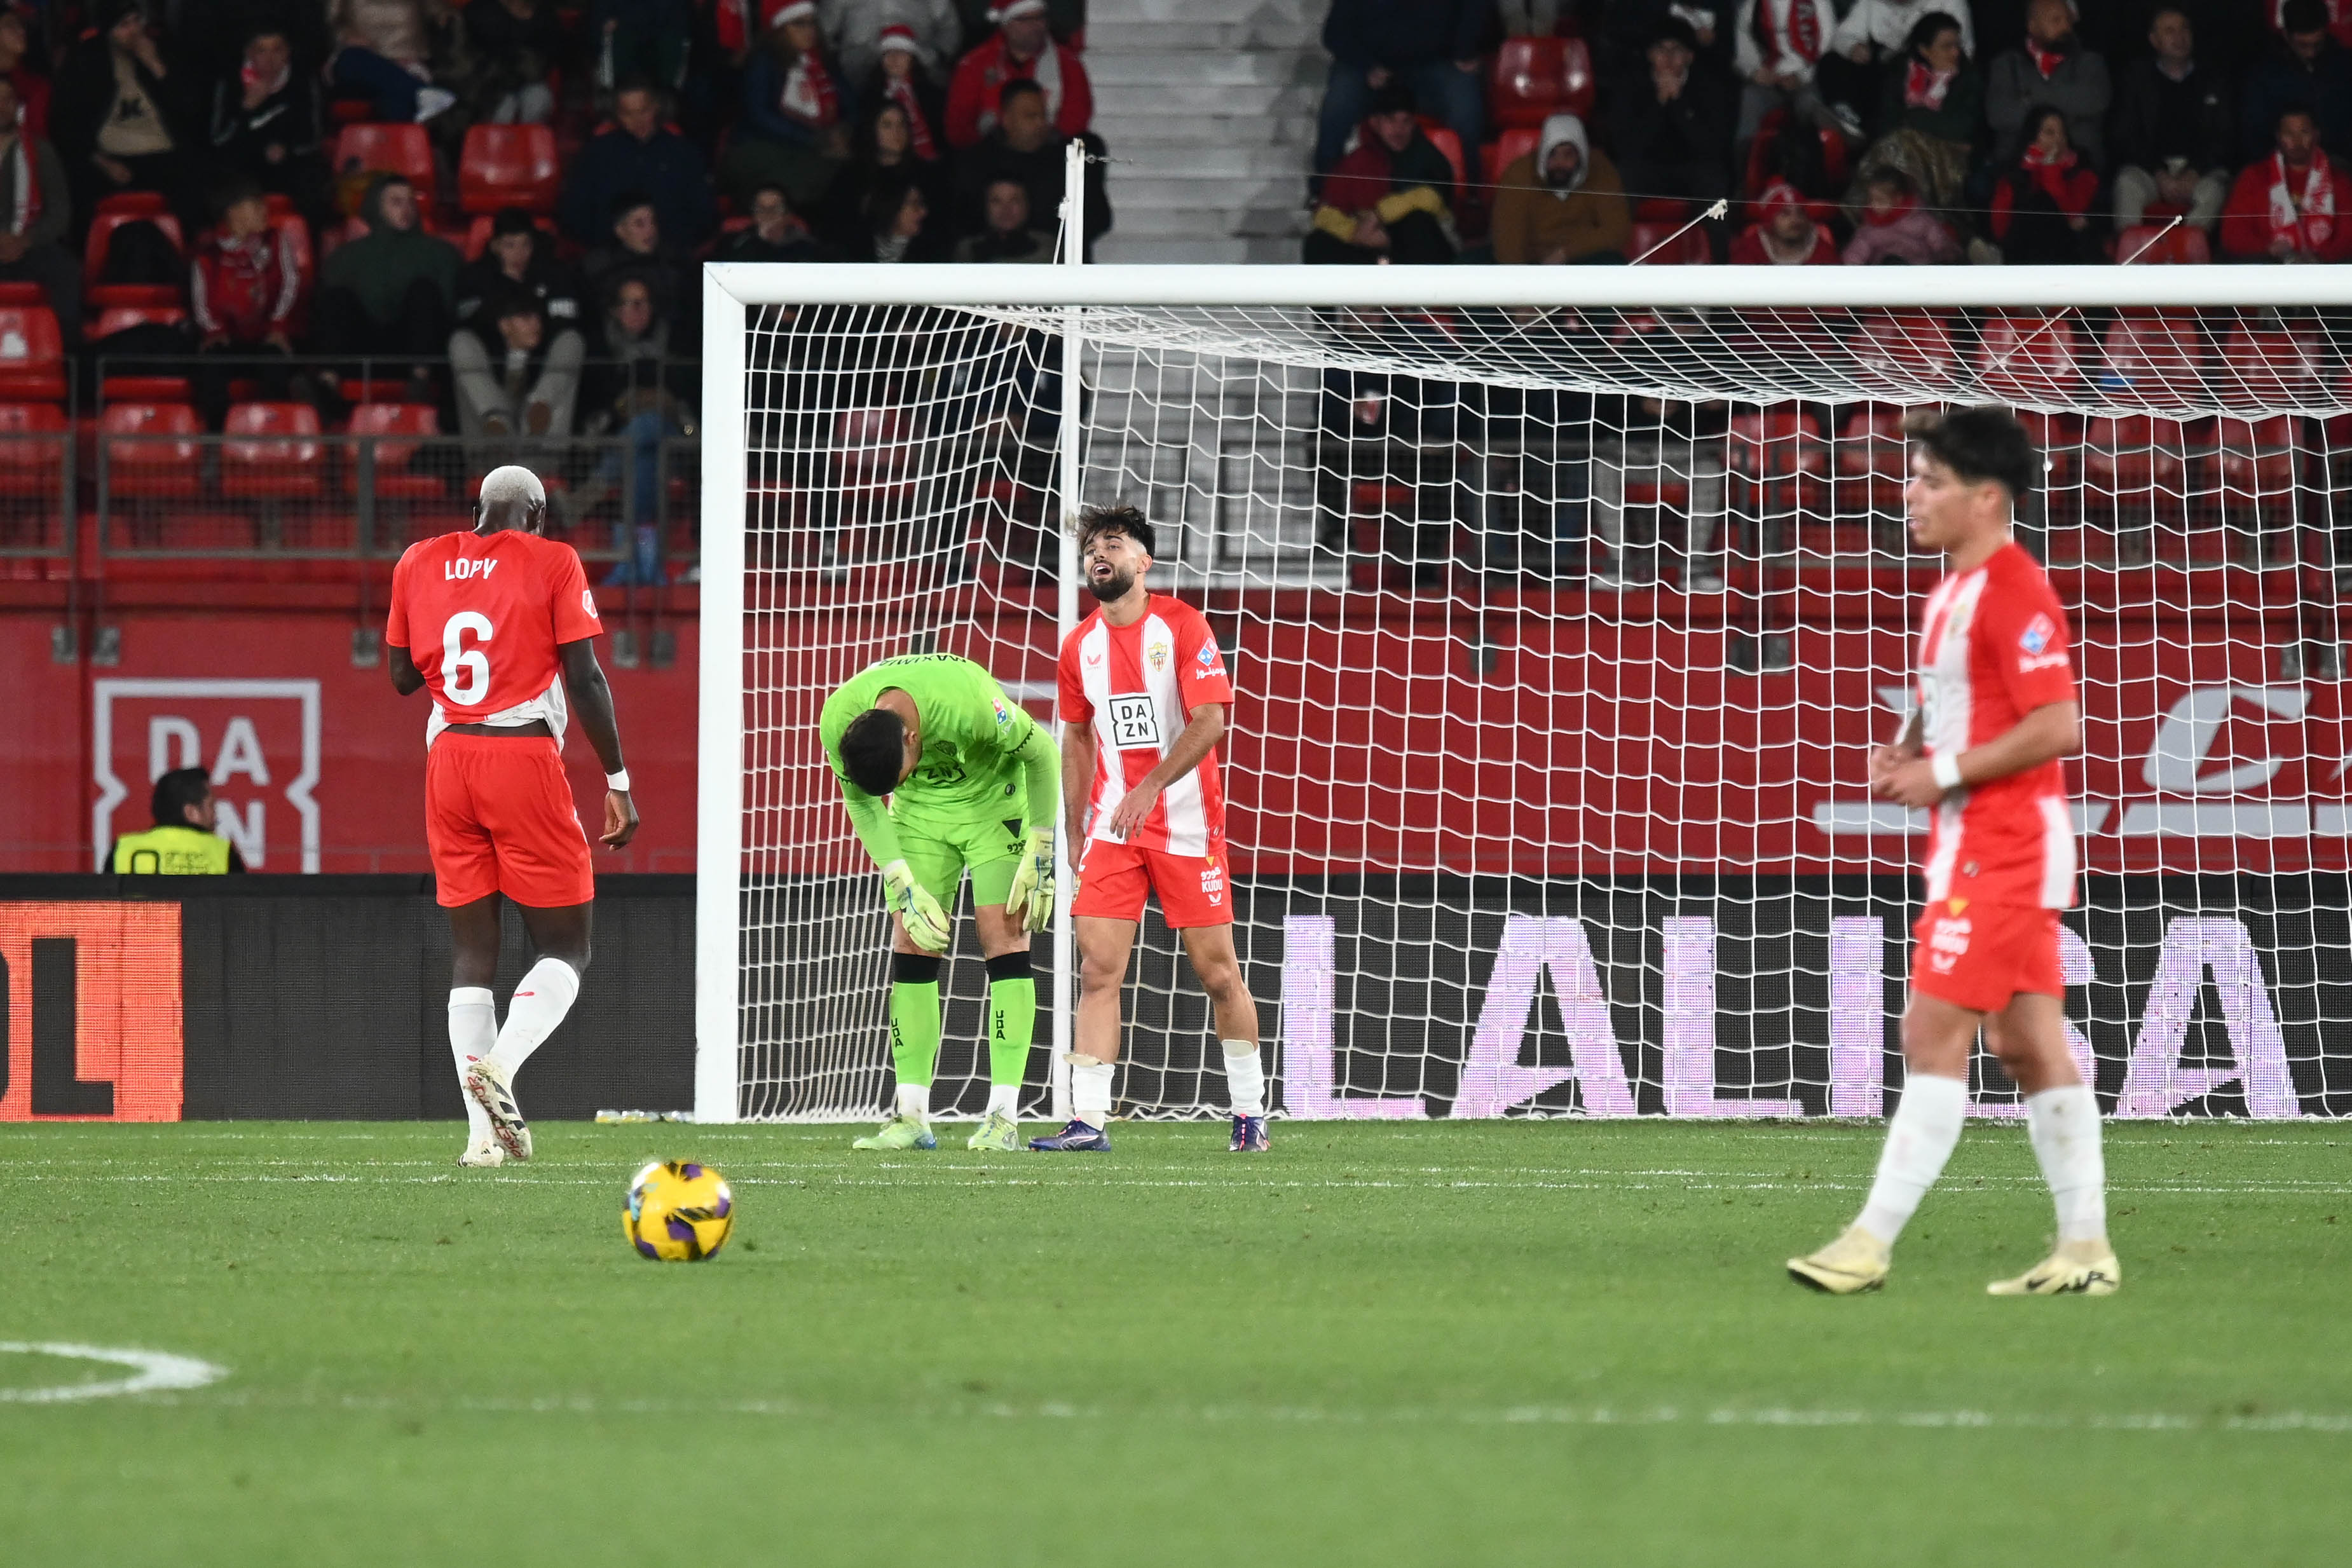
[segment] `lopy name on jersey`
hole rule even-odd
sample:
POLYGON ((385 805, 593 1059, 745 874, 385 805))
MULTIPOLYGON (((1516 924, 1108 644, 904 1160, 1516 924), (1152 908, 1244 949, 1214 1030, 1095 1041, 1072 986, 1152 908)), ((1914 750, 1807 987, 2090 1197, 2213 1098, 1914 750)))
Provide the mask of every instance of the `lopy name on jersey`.
POLYGON ((493 558, 459 558, 445 562, 445 580, 460 580, 475 578, 488 579, 499 561, 493 558))

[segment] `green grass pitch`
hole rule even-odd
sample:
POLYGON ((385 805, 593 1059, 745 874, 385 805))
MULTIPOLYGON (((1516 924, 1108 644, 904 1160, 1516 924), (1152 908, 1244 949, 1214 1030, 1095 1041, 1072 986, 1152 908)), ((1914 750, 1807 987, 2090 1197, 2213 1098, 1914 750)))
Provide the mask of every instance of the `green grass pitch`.
POLYGON ((1830 1301, 1790 1285, 1780 1261, 1827 1239, 1856 1208, 1881 1137, 1874 1126, 1546 1123, 1277 1125, 1270 1157, 1227 1156, 1219 1127, 1119 1126, 1112 1155, 979 1157, 952 1134, 936 1155, 853 1155, 850 1128, 546 1125, 528 1168, 457 1172, 454 1125, 17 1126, 0 1131, 0 1340, 137 1347, 216 1362, 228 1375, 194 1391, 36 1404, 23 1391, 123 1375, 86 1362, 0 1354, 0 1558, 28 1564, 658 1563, 1680 1564, 2073 1563, 2303 1564, 2341 1561, 2352 1531, 2352 1136, 2330 1126, 2111 1125, 2111 1211, 2126 1287, 2111 1300, 1988 1300, 1984 1281, 2034 1260, 2051 1221, 2021 1128, 1975 1124, 1904 1244, 1884 1296, 1830 1301), (627 1249, 617 1219, 626 1176, 653 1155, 705 1158, 733 1179, 741 1218, 728 1252, 703 1266, 655 1266, 627 1249))

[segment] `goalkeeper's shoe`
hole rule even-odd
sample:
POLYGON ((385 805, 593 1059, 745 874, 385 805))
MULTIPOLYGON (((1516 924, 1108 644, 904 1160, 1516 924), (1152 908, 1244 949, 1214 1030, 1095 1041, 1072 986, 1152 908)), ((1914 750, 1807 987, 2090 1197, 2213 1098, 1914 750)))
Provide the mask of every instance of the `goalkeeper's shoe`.
POLYGON ((967 1147, 975 1151, 1020 1152, 1022 1148, 1017 1123, 999 1113, 990 1112, 969 1138, 967 1147))
POLYGON ((2115 1294, 2121 1283, 2121 1268, 2107 1240, 2062 1242, 2051 1256, 2022 1275, 1989 1283, 1988 1293, 1998 1296, 2042 1296, 2069 1294, 2102 1296, 2115 1294))
POLYGON ((1853 1294, 1881 1289, 1890 1270, 1890 1248, 1857 1225, 1849 1227, 1835 1240, 1809 1256, 1789 1260, 1787 1269, 1791 1280, 1814 1290, 1834 1295, 1853 1294))
POLYGON ((1029 1140, 1028 1149, 1038 1152, 1110 1152, 1111 1145, 1106 1132, 1074 1117, 1059 1133, 1029 1140))
POLYGON ((856 1150, 872 1151, 937 1150, 937 1139, 925 1123, 914 1117, 893 1115, 872 1134, 855 1139, 852 1147, 856 1150))
POLYGON ((1270 1147, 1265 1117, 1235 1113, 1232 1118, 1232 1131, 1229 1152, 1266 1152, 1270 1147))
POLYGON ((521 1163, 531 1158, 533 1138, 517 1106, 509 1077, 490 1058, 469 1058, 465 1076, 466 1090, 488 1116, 491 1133, 508 1158, 521 1163))
POLYGON ((457 1163, 463 1167, 486 1168, 496 1167, 504 1164, 505 1151, 493 1136, 487 1133, 471 1140, 463 1153, 459 1155, 457 1163))

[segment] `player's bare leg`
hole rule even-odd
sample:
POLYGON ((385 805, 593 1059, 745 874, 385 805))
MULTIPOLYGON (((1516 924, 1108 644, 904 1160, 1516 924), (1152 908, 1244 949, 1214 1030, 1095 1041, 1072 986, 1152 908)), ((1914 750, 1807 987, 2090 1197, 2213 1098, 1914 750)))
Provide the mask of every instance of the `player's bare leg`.
POLYGON ((2062 1004, 2056 997, 2020 992, 2005 1010, 1985 1018, 1985 1045, 2019 1085, 2027 1107, 2029 1136, 2056 1207, 2057 1242, 2052 1255, 2021 1276, 1992 1282, 1988 1291, 1995 1295, 2111 1294, 2120 1286, 2120 1269, 2105 1232, 2104 1164, 2099 1114, 2093 1087, 2084 1082, 2066 1041, 2062 1004))
POLYGON ((1072 921, 1079 961, 1080 993, 1074 1018, 1071 1071, 1072 1123, 1054 1136, 1030 1140, 1030 1148, 1043 1152, 1106 1151, 1110 1147, 1106 1132, 1111 1106, 1113 1078, 1119 1048, 1121 992, 1139 923, 1100 916, 1080 916, 1072 921))
MULTIPOLYGON (((459 1065, 468 1099, 482 1112, 490 1132, 509 1160, 529 1160, 532 1151, 531 1136, 516 1102, 512 1081, 521 1066, 562 1021, 573 1003, 591 955, 593 903, 544 908, 518 905, 533 947, 540 956, 509 998, 507 1022, 498 1031, 488 1051, 474 1052, 459 1065)), ((498 899, 495 895, 451 911, 455 970, 478 979, 485 996, 496 967, 499 941, 498 899)))
POLYGON ((1230 1145, 1231 1152, 1265 1152, 1270 1145, 1265 1128, 1265 1082, 1255 1002, 1244 981, 1234 948, 1231 924, 1188 927, 1181 933, 1192 965, 1211 1001, 1228 1083, 1233 1124, 1230 1145))

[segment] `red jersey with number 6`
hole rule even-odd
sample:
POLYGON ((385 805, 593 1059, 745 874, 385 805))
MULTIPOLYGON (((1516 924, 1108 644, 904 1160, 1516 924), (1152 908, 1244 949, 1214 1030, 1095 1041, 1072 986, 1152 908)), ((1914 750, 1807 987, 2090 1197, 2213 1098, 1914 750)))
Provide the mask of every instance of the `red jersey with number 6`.
POLYGON ((487 534, 455 532, 420 541, 405 550, 395 570, 385 639, 390 645, 407 648, 435 702, 427 742, 446 725, 478 723, 515 726, 545 719, 561 745, 565 717, 559 647, 600 633, 602 625, 580 559, 570 545, 511 528, 487 534))
MULTIPOLYGON (((1130 626, 1113 626, 1098 609, 1075 628, 1060 651, 1058 706, 1065 723, 1093 725, 1097 761, 1086 824, 1087 841, 1106 836, 1110 816, 1123 798, 1163 759, 1198 705, 1233 703, 1232 685, 1209 624, 1197 610, 1171 597, 1152 594, 1141 617, 1130 626)), ((1168 785, 1139 829, 1124 841, 1135 848, 1198 856, 1219 852, 1224 840, 1223 806, 1215 752, 1212 750, 1192 772, 1168 785)))
MULTIPOLYGON (((2077 700, 2065 615, 2043 570, 2024 549, 2012 541, 1975 570, 1946 576, 1927 601, 1919 651, 1918 693, 1925 751, 1930 758, 1966 751, 2008 732, 2037 706, 2077 700)), ((1925 877, 1929 903, 1956 898, 2026 908, 2060 909, 2073 905, 2077 856, 2061 761, 2055 759, 2003 778, 1948 792, 1933 810, 1925 877)))

